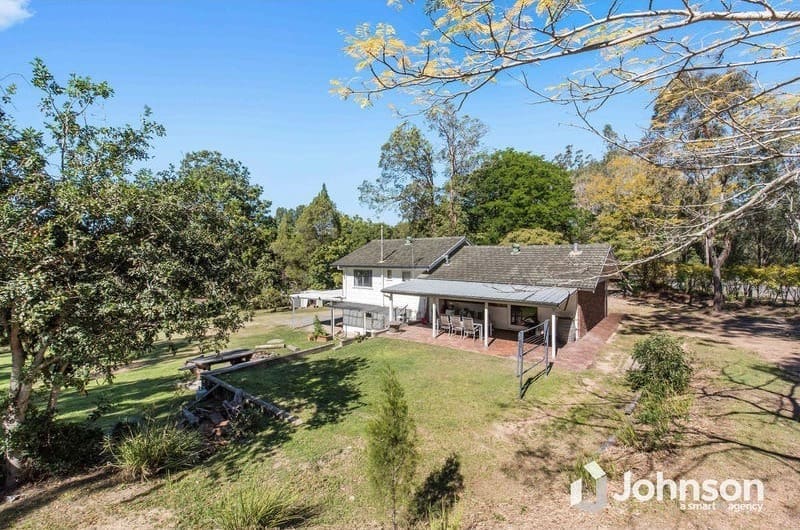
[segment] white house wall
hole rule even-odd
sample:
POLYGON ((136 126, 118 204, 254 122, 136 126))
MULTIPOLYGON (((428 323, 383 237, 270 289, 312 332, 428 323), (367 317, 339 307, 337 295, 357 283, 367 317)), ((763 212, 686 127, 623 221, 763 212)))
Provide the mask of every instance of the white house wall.
MULTIPOLYGON (((391 269, 392 279, 387 278, 388 269, 364 268, 360 267, 354 268, 343 268, 343 296, 346 301, 386 307, 390 305, 388 296, 381 292, 383 288, 397 284, 402 283, 402 273, 409 269, 391 269), (372 270, 372 288, 355 286, 354 270, 372 270)), ((418 296, 400 295, 393 295, 393 305, 397 309, 407 306, 411 319, 422 317, 418 313, 425 308, 423 301, 418 296)), ((415 270, 410 273, 412 279, 417 277, 421 271, 415 270)))

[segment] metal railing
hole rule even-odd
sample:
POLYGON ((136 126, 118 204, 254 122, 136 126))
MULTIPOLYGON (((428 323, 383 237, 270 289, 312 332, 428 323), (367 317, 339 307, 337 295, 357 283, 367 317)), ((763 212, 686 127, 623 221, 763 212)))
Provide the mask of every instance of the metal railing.
POLYGON ((531 327, 518 332, 517 372, 516 374, 519 379, 519 397, 522 398, 529 385, 543 374, 547 372, 550 364, 551 336, 551 322, 549 319, 531 327), (543 356, 531 362, 527 368, 525 367, 526 357, 531 355, 540 350, 543 356), (535 376, 526 378, 526 374, 537 367, 543 365, 542 369, 535 376))

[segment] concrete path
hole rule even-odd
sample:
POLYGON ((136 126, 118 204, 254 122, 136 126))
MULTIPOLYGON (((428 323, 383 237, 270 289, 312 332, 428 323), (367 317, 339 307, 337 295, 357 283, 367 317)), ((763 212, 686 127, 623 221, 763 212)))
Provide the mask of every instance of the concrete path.
POLYGON ((618 313, 611 313, 578 341, 567 344, 559 350, 554 365, 555 369, 564 369, 572 371, 578 371, 587 369, 592 365, 599 351, 616 331, 625 315, 618 313))

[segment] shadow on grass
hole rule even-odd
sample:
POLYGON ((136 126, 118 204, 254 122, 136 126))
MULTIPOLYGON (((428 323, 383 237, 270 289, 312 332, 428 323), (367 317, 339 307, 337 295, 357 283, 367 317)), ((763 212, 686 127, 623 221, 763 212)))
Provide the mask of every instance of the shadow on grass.
MULTIPOLYGON (((78 498, 97 492, 116 487, 120 484, 119 477, 108 468, 104 468, 94 472, 65 479, 54 486, 34 487, 21 490, 21 499, 11 503, 3 503, 0 507, 0 528, 11 528, 24 517, 53 502, 62 495, 80 491, 78 498)), ((154 484, 153 488, 159 487, 154 484)))
POLYGON ((180 410, 178 404, 192 397, 179 390, 178 384, 183 380, 180 374, 145 378, 132 381, 117 381, 99 386, 91 386, 87 394, 72 392, 63 394, 59 400, 58 409, 61 414, 91 412, 99 406, 106 408, 98 423, 101 427, 109 428, 117 421, 124 419, 129 408, 132 415, 138 415, 147 410, 156 414, 173 413, 177 414, 180 410), (157 399, 153 399, 154 394, 164 394, 157 399))
POLYGON ((308 358, 283 361, 279 361, 249 373, 239 372, 233 384, 283 408, 295 412, 303 418, 305 427, 314 429, 332 423, 336 423, 353 410, 363 405, 362 392, 358 380, 359 375, 368 365, 368 361, 362 357, 316 359, 308 358))
POLYGON ((370 363, 363 357, 317 359, 307 358, 275 362, 265 367, 239 372, 236 378, 228 379, 232 384, 303 417, 303 423, 297 425, 274 418, 266 419, 261 430, 244 442, 231 445, 213 457, 223 463, 226 473, 235 473, 242 459, 261 459, 270 456, 277 449, 291 439, 298 429, 314 429, 341 421, 348 413, 365 404, 361 401, 363 395, 358 378, 360 374, 370 363))

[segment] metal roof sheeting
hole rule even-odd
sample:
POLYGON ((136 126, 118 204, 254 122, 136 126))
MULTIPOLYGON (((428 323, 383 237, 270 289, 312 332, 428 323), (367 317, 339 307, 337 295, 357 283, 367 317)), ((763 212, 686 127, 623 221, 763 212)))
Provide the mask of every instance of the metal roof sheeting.
POLYGON ((419 296, 434 296, 449 297, 466 300, 497 301, 521 304, 557 306, 563 303, 576 289, 572 288, 473 282, 429 279, 415 279, 382 289, 384 293, 419 296))

